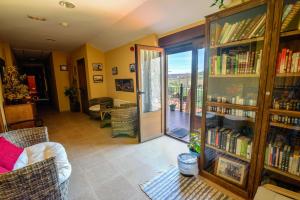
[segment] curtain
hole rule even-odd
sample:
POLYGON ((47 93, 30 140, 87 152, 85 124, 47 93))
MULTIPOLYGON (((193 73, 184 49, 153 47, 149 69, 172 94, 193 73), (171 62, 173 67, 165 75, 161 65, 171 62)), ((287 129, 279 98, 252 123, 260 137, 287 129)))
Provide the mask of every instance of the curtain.
POLYGON ((146 112, 150 112, 157 111, 161 109, 161 97, 162 93, 161 92, 162 78, 161 57, 160 52, 148 50, 141 50, 141 76, 142 78, 141 83, 141 88, 144 93, 142 96, 142 109, 144 113, 146 112))

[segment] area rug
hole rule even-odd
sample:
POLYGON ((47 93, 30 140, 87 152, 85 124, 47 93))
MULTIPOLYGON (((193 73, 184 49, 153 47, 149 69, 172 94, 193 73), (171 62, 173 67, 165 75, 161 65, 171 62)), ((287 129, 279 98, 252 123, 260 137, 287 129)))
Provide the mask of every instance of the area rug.
POLYGON ((175 137, 179 138, 183 138, 183 137, 187 136, 188 132, 188 130, 184 128, 176 128, 170 131, 172 132, 170 134, 175 137))
POLYGON ((140 185, 141 190, 152 200, 227 200, 232 199, 220 191, 210 186, 204 181, 199 178, 193 177, 188 177, 182 176, 177 168, 174 167, 169 170, 161 174, 157 177, 145 183, 140 185))

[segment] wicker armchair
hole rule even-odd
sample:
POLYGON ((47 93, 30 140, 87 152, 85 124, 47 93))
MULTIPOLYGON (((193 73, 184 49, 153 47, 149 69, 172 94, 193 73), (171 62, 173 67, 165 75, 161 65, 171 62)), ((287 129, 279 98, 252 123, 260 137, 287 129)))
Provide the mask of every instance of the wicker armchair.
POLYGON ((111 120, 112 132, 112 136, 115 137, 121 135, 126 135, 131 137, 135 137, 136 136, 137 128, 137 109, 136 104, 130 103, 126 104, 122 104, 121 107, 114 107, 111 111, 111 120))
POLYGON ((98 98, 94 98, 89 100, 89 114, 91 118, 95 119, 99 119, 100 117, 100 109, 112 108, 111 107, 113 106, 113 99, 109 97, 102 97, 98 98), (95 105, 99 107, 96 110, 90 109, 91 107, 95 106, 95 105))
MULTIPOLYGON (((68 199, 69 178, 63 183, 59 184, 58 179, 58 174, 55 162, 55 158, 54 157, 32 164, 20 169, 4 174, 0 174, 0 199, 13 200, 22 200, 27 199, 42 200, 46 199, 57 200, 64 200, 68 199)), ((49 141, 46 127, 38 127, 36 128, 32 128, 16 130, 0 134, 0 137, 3 137, 15 144, 23 148, 31 146, 38 143, 45 142, 49 141)))

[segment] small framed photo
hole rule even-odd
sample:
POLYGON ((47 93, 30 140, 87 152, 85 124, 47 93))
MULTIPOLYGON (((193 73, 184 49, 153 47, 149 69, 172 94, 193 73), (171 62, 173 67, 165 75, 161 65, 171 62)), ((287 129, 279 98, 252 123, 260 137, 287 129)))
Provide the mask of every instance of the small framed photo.
POLYGON ((68 71, 67 65, 60 65, 60 71, 68 71))
POLYGON ((247 164, 242 164, 244 163, 239 162, 220 156, 217 161, 217 163, 215 169, 215 174, 227 180, 240 186, 245 186, 247 174, 247 164))
POLYGON ((133 63, 129 65, 129 71, 133 73, 134 72, 136 71, 135 67, 135 63, 133 63))
POLYGON ((101 63, 93 63, 92 66, 93 67, 93 71, 102 71, 103 68, 103 64, 101 63))
POLYGON ((103 75, 93 75, 93 82, 96 83, 103 83, 103 75))
POLYGON ((118 73, 118 67, 113 67, 112 70, 112 75, 117 75, 118 73))

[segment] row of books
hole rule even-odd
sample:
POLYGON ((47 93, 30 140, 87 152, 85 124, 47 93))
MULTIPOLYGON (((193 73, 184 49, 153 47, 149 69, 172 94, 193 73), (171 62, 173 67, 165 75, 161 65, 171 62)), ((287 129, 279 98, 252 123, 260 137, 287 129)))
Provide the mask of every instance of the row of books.
POLYGON ((269 143, 266 148, 265 157, 265 165, 277 168, 281 170, 295 175, 300 176, 300 147, 298 146, 294 147, 287 145, 283 145, 282 143, 276 142, 278 143, 269 143))
POLYGON ((234 116, 239 117, 244 117, 249 118, 254 120, 255 119, 255 115, 256 113, 252 111, 241 110, 239 109, 234 109, 222 107, 214 106, 208 106, 207 109, 208 111, 213 112, 219 113, 221 114, 234 116))
POLYGON ((288 99, 282 98, 284 99, 274 99, 273 102, 273 108, 276 109, 289 110, 296 111, 300 111, 300 100, 296 99, 288 99))
POLYGON ((226 22, 223 27, 220 24, 216 23, 211 26, 211 46, 228 43, 231 42, 263 36, 265 29, 266 14, 261 14, 251 18, 249 18, 241 20, 237 22, 233 23, 226 22))
POLYGON ((288 73, 293 73, 300 72, 300 52, 294 52, 290 49, 286 48, 283 48, 281 52, 278 54, 276 68, 276 72, 277 74, 288 73))
POLYGON ((289 4, 285 5, 283 12, 282 18, 282 22, 281 31, 283 32, 289 30, 289 26, 293 26, 293 23, 295 23, 296 29, 298 24, 299 19, 300 9, 300 1, 296 1, 295 4, 289 4))
POLYGON ((289 125, 300 126, 300 118, 296 117, 292 117, 284 115, 285 116, 281 115, 272 115, 271 117, 271 121, 274 122, 276 122, 289 125))
POLYGON ((252 147, 252 143, 251 138, 244 136, 243 136, 239 133, 233 130, 224 128, 212 128, 214 129, 209 129, 206 134, 206 142, 207 144, 239 156, 249 159, 251 158, 252 147))
POLYGON ((241 52, 233 50, 231 50, 227 53, 223 53, 220 57, 220 55, 215 55, 210 57, 209 70, 210 70, 209 74, 211 75, 215 75, 242 74, 258 74, 260 73, 261 61, 262 50, 256 51, 251 51, 241 52))

